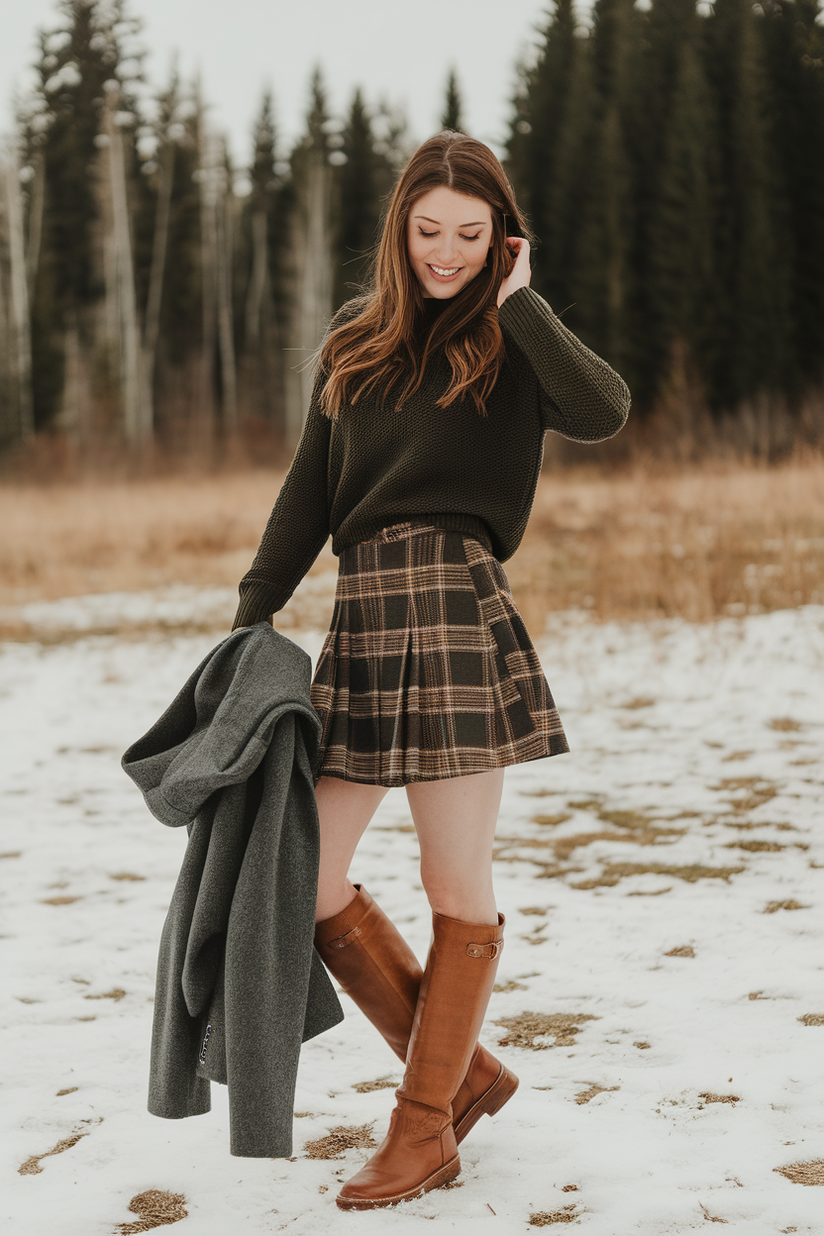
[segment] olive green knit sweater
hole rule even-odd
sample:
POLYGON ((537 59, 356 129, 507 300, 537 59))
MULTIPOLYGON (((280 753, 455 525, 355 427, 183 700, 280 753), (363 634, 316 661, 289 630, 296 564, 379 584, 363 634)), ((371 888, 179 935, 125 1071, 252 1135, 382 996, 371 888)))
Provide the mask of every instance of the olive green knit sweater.
MULTIPOLYGON (((621 378, 564 326, 543 299, 529 287, 510 294, 498 311, 507 354, 482 417, 469 397, 444 409, 435 406, 449 384, 451 369, 442 349, 430 358, 420 389, 398 409, 389 395, 383 407, 377 393, 343 409, 334 423, 321 412, 319 400, 324 374, 318 376, 301 439, 251 567, 242 580, 235 627, 255 624, 282 608, 319 553, 331 532, 333 553, 374 536, 381 528, 421 515, 439 526, 472 534, 487 533, 496 556, 503 562, 515 552, 525 531, 541 465, 544 433, 549 429, 575 441, 596 442, 612 436, 624 425, 630 405, 629 391, 621 378)), ((430 324, 443 302, 428 302, 424 325, 430 324)), ((332 325, 346 319, 346 305, 332 325)))

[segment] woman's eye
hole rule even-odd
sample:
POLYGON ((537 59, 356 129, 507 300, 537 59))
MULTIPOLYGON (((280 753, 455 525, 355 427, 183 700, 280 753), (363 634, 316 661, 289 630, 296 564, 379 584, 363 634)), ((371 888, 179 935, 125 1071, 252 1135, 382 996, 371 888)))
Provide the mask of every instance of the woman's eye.
POLYGON ((436 232, 429 232, 425 231, 421 228, 419 228, 420 235, 427 238, 430 238, 436 235, 436 232))
POLYGON ((473 241, 478 239, 481 233, 480 232, 473 236, 461 235, 461 239, 468 241, 473 241))

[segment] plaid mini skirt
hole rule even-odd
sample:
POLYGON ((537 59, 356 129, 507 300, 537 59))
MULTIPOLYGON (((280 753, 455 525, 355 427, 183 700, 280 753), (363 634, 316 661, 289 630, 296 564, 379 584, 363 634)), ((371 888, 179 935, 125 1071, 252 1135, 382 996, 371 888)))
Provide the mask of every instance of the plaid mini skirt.
POLYGON ((503 568, 487 546, 472 536, 413 520, 386 528, 374 538, 342 551, 332 622, 319 658, 311 687, 311 701, 323 724, 315 775, 389 787, 476 773, 566 752, 569 747, 539 660, 512 598, 503 568))

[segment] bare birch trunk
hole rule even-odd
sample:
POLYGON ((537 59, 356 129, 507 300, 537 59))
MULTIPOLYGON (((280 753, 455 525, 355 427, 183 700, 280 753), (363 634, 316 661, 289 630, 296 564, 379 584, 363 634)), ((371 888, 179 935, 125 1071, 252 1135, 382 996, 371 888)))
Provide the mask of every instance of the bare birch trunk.
POLYGON ((153 241, 151 265, 144 331, 144 370, 146 384, 151 397, 153 388, 168 243, 175 156, 174 144, 169 140, 161 156, 159 189, 153 241))
POLYGON ((126 183, 125 164, 122 133, 116 117, 119 95, 114 89, 107 95, 107 126, 109 141, 109 161, 113 227, 114 269, 120 342, 120 369, 123 394, 124 429, 127 440, 134 443, 143 443, 151 437, 153 416, 144 373, 143 358, 135 297, 135 282, 126 183))
POLYGON ((261 335, 261 319, 264 294, 266 286, 268 260, 268 240, 267 217, 265 211, 255 211, 251 218, 252 254, 252 266, 246 304, 245 331, 245 339, 247 351, 258 347, 261 335))
POLYGON ((233 234, 233 189, 224 168, 224 174, 219 183, 219 204, 223 209, 216 208, 217 260, 217 287, 218 339, 220 352, 224 424, 230 434, 235 434, 238 426, 237 379, 233 329, 232 278, 233 234))
POLYGON ((322 150, 310 150, 307 154, 298 200, 299 220, 297 296, 293 354, 299 370, 299 383, 290 383, 286 409, 286 436, 291 443, 297 442, 308 409, 314 378, 314 367, 311 363, 311 355, 319 345, 331 311, 332 297, 331 174, 322 150))
POLYGON ((10 268, 10 299, 11 339, 14 352, 14 370, 17 391, 18 435, 21 440, 28 440, 34 432, 31 378, 31 344, 29 303, 19 171, 17 156, 14 151, 6 167, 5 178, 10 268))
POLYGON ((33 159, 34 177, 31 183, 31 198, 29 211, 28 234, 26 253, 26 267, 29 302, 34 300, 35 287, 39 266, 44 209, 45 189, 45 170, 42 152, 38 152, 33 159))
POLYGON ((215 410, 214 387, 214 363, 216 336, 217 266, 216 258, 217 242, 216 230, 215 175, 213 144, 201 127, 201 166, 199 174, 201 233, 202 325, 199 395, 195 421, 198 444, 209 450, 214 439, 215 410))

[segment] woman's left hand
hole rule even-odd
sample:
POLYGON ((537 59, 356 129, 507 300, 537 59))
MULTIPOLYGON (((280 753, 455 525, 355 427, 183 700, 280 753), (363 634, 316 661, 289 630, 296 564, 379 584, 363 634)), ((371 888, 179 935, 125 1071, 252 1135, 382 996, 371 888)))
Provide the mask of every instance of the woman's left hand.
POLYGON ((498 292, 497 303, 499 308, 507 297, 520 288, 529 286, 531 278, 531 272, 529 260, 530 246, 527 240, 517 237, 507 237, 506 242, 507 248, 515 260, 509 274, 502 283, 498 292))

